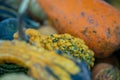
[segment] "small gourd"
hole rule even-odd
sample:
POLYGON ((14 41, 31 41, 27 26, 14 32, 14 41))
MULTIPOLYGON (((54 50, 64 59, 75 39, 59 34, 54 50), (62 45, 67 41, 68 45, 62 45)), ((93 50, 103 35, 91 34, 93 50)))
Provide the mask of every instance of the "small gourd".
POLYGON ((108 63, 100 63, 96 65, 95 65, 92 72, 92 80, 120 80, 120 72, 118 68, 118 67, 115 66, 108 63))
MULTIPOLYGON (((93 67, 94 63, 94 52, 88 48, 88 47, 85 43, 84 41, 79 38, 74 37, 68 34, 52 34, 48 36, 49 35, 45 36, 47 35, 42 35, 39 33, 40 32, 34 29, 28 29, 25 31, 27 36, 29 36, 29 42, 33 44, 36 44, 38 47, 39 45, 44 47, 45 49, 50 50, 59 50, 63 51, 64 55, 63 53, 64 57, 66 55, 72 56, 80 60, 82 60, 86 62, 89 67, 93 67)), ((18 37, 16 33, 14 36, 14 38, 17 38, 18 37)))
MULTIPOLYGON (((19 41, 0 41, 0 65, 5 63, 9 66, 3 67, 2 68, 3 68, 0 72, 1 74, 2 70, 4 73, 6 70, 6 73, 14 70, 17 69, 9 65, 8 64, 13 63, 11 64, 16 64, 23 67, 28 69, 27 74, 28 75, 32 77, 36 80, 90 80, 90 74, 89 70, 87 66, 83 61, 79 62, 80 61, 70 59, 62 56, 58 54, 53 51, 49 51, 39 46, 39 48, 36 47, 26 43, 27 42, 19 41), (8 70, 8 68, 10 68, 13 70, 8 70)), ((1 66, 0 67, 1 69, 1 66)))

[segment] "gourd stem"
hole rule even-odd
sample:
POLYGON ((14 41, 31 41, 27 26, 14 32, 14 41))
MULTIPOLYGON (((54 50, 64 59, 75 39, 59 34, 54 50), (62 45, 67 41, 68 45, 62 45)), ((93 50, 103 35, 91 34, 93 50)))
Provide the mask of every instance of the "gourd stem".
POLYGON ((24 26, 24 16, 29 4, 30 0, 23 0, 19 9, 18 14, 18 34, 19 38, 17 39, 22 40, 28 41, 27 40, 27 36, 25 35, 24 28, 25 24, 24 26))

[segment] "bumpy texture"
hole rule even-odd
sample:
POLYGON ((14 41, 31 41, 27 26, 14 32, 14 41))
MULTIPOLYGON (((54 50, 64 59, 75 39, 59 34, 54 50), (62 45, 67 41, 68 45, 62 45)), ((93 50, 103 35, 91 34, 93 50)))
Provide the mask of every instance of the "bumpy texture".
POLYGON ((90 73, 86 64, 83 62, 82 61, 80 62, 66 58, 60 55, 55 53, 55 52, 45 50, 44 48, 40 47, 38 48, 34 46, 29 45, 31 44, 26 44, 25 42, 13 41, 0 41, 0 64, 3 64, 5 62, 10 63, 14 63, 19 65, 23 67, 25 67, 29 69, 27 74, 32 77, 38 80, 90 80, 90 73))
POLYGON ((51 0, 36 0, 38 1, 40 6, 42 7, 44 11, 47 15, 53 24, 56 29, 61 33, 68 33, 72 35, 80 38, 84 40, 89 47, 95 52, 95 56, 97 57, 101 57, 101 58, 110 56, 110 54, 117 49, 120 44, 120 12, 118 11, 110 5, 108 4, 103 0, 51 0))
POLYGON ((36 43, 36 45, 40 45, 49 50, 59 50, 64 51, 62 52, 68 54, 66 55, 71 55, 81 60, 83 60, 87 63, 89 67, 92 67, 94 64, 94 52, 89 49, 85 44, 84 41, 78 38, 76 38, 68 34, 54 34, 49 36, 41 35, 37 30, 31 29, 27 29, 26 32, 27 35, 29 36, 31 44, 32 43, 36 43))

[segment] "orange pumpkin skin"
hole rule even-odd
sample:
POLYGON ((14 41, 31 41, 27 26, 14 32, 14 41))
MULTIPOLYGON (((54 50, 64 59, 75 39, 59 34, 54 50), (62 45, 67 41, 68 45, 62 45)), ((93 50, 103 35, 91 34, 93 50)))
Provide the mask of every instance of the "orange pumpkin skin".
POLYGON ((85 40, 86 44, 95 52, 95 56, 98 57, 106 57, 110 55, 120 44, 120 12, 108 4, 101 0, 51 0, 38 0, 38 1, 40 5, 48 16, 56 29, 61 33, 68 33, 72 35, 80 38, 84 40, 85 40))

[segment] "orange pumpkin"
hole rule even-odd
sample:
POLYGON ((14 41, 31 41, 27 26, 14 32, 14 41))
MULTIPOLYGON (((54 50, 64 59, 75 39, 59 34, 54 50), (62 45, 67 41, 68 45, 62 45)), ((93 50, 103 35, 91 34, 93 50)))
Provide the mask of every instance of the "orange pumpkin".
POLYGON ((38 1, 40 5, 48 16, 51 21, 56 29, 61 33, 68 33, 74 36, 79 37, 84 40, 85 40, 86 44, 94 51, 95 51, 95 56, 98 57, 106 57, 110 55, 120 44, 120 12, 118 11, 110 5, 105 2, 102 0, 51 0, 38 0, 38 1))

